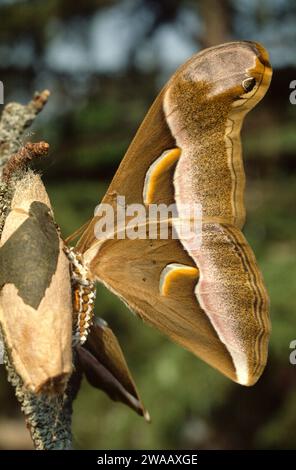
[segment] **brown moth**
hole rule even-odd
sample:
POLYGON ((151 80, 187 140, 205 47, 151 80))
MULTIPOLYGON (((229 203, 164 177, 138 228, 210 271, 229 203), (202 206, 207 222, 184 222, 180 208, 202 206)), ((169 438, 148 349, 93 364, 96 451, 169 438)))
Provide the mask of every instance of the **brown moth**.
POLYGON ((0 255, 0 284, 2 288, 0 295, 0 323, 9 357, 26 388, 35 393, 55 394, 63 391, 72 372, 72 307, 69 262, 63 250, 63 244, 54 222, 49 199, 39 176, 28 170, 17 183, 11 205, 11 210, 6 219, 1 238, 0 255))
POLYGON ((252 385, 258 380, 266 363, 270 328, 268 295, 254 255, 241 231, 245 218, 243 197, 245 182, 240 139, 240 132, 244 117, 262 98, 268 89, 272 73, 267 53, 261 45, 251 42, 232 42, 205 50, 195 55, 175 73, 160 93, 140 127, 123 160, 102 202, 111 205, 116 212, 117 195, 124 196, 126 204, 176 204, 181 219, 183 204, 200 204, 202 208, 201 232, 202 244, 197 246, 195 239, 185 237, 162 239, 121 239, 121 228, 115 225, 115 231, 97 241, 94 230, 101 217, 93 217, 75 248, 82 256, 90 277, 102 282, 144 320, 158 329, 233 380, 243 385, 252 385))

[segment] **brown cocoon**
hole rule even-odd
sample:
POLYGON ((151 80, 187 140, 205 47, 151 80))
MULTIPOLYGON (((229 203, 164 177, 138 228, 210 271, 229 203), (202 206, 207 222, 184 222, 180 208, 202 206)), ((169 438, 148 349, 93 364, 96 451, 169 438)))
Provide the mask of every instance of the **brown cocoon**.
POLYGON ((10 212, 6 220, 1 238, 0 257, 0 284, 2 288, 0 296, 0 320, 9 356, 17 372, 28 389, 36 393, 56 394, 62 392, 72 371, 72 350, 71 346, 72 326, 72 313, 71 288, 68 259, 63 251, 63 243, 54 224, 50 201, 39 176, 29 171, 16 185, 10 212))

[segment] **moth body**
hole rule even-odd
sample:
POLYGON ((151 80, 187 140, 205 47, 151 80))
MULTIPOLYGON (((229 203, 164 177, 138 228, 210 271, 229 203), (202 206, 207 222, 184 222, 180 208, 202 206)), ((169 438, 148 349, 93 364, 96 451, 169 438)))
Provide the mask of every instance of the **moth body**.
POLYGON ((88 334, 93 322, 94 314, 94 304, 96 296, 96 288, 94 282, 89 278, 88 271, 83 263, 82 256, 72 248, 66 247, 64 248, 70 262, 71 268, 71 277, 73 301, 73 346, 84 344, 87 339, 88 334))

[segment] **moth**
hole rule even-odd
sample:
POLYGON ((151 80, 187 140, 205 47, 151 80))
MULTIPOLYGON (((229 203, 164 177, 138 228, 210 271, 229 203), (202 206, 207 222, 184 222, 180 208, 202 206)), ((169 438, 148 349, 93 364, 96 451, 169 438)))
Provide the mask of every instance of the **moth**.
MULTIPOLYGON (((126 205, 176 204, 179 219, 186 218, 182 211, 184 204, 199 204, 201 208, 201 243, 196 243, 195 237, 137 238, 121 237, 122 228, 116 223, 113 232, 97 238, 95 228, 102 218, 98 215, 87 225, 71 256, 77 255, 91 282, 100 281, 119 297, 141 318, 237 383, 248 386, 253 385, 263 372, 266 363, 270 328, 268 295, 254 254, 241 230, 245 220, 244 194, 245 182, 240 135, 244 117, 263 97, 268 89, 272 73, 267 51, 257 43, 245 41, 227 43, 207 49, 195 55, 177 70, 155 100, 124 157, 101 204, 111 206, 116 214, 118 196, 125 197, 126 205)), ((78 328, 83 342, 86 337, 84 323, 79 327, 81 305, 78 301, 78 328)), ((94 334, 89 317, 86 326, 90 339, 94 334)), ((163 220, 155 223, 159 229, 163 220)), ((86 366, 89 358, 83 357, 86 366)), ((128 224, 134 223, 131 216, 128 224)))
MULTIPOLYGON (((112 230, 98 237, 96 228, 103 218, 97 214, 86 227, 75 248, 65 245, 54 222, 50 202, 39 177, 27 171, 15 189, 10 211, 2 231, 0 256, 1 270, 0 321, 9 355, 15 368, 27 388, 37 393, 62 393, 73 370, 72 345, 78 358, 78 365, 92 385, 105 391, 112 399, 124 402, 148 420, 149 416, 141 401, 119 345, 110 328, 100 320, 94 321, 95 281, 102 282, 117 295, 142 319, 159 330, 231 379, 243 385, 252 385, 258 380, 266 363, 270 329, 268 296, 254 255, 241 231, 245 218, 243 196, 245 183, 240 138, 240 132, 244 117, 262 98, 268 89, 272 73, 266 50, 258 44, 250 42, 234 42, 208 49, 196 54, 175 73, 162 90, 145 118, 127 152, 100 206, 109 206, 119 215, 118 198, 124 198, 126 206, 137 204, 148 209, 152 204, 177 206, 177 215, 153 220, 157 236, 150 236, 149 220, 144 221, 141 228, 148 237, 122 237, 123 229, 117 218, 112 230), (177 237, 170 236, 181 221, 193 221, 183 210, 185 204, 198 204, 202 210, 197 216, 201 233, 201 243, 177 230, 177 237), (168 236, 164 239, 158 235, 164 224, 169 226, 168 236)), ((130 213, 125 222, 133 229, 135 222, 130 213)))

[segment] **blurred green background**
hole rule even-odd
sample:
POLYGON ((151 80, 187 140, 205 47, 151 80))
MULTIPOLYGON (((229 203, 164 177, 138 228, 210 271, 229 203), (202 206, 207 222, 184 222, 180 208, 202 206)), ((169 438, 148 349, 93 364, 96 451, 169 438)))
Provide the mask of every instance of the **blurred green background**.
MULTIPOLYGON (((236 385, 135 318, 120 301, 102 287, 98 286, 97 313, 108 321, 119 339, 145 404, 153 418, 150 426, 127 408, 111 401, 101 393, 84 383, 74 408, 74 439, 76 448, 209 449, 296 448, 296 366, 289 363, 290 343, 296 336, 295 187, 296 109, 289 101, 289 83, 296 78, 296 3, 292 0, 232 0, 227 1, 209 0, 74 0, 0 0, 0 79, 4 84, 6 103, 12 100, 28 101, 35 90, 50 89, 53 96, 25 140, 47 140, 50 144, 50 155, 42 169, 58 222, 65 237, 88 220, 107 187, 137 128, 162 85, 176 68, 197 50, 233 39, 247 39, 262 42, 269 51, 275 74, 268 95, 248 116, 243 131, 244 156, 247 176, 246 204, 248 216, 245 232, 258 258, 271 298, 272 333, 268 366, 258 383, 251 389, 236 385)), ((4 368, 0 366, 0 448, 30 448, 30 441, 12 390, 6 382, 4 368)))

